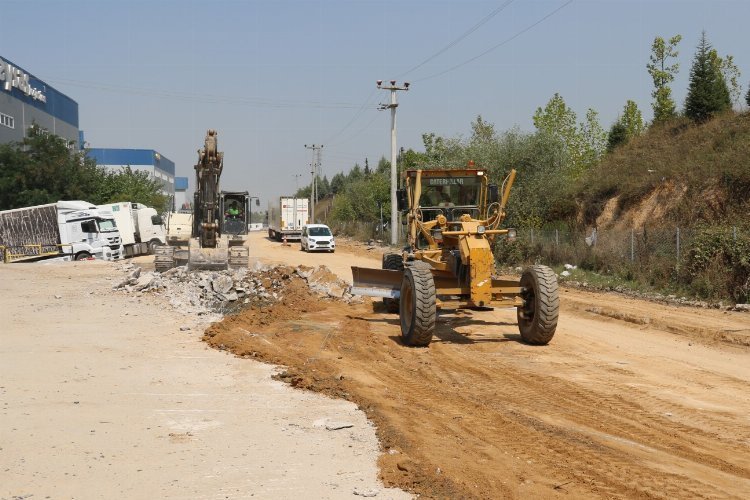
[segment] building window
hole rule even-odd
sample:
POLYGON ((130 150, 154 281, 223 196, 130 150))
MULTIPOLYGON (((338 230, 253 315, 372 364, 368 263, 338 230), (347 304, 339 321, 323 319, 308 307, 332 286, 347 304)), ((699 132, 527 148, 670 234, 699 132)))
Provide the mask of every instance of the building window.
POLYGON ((3 113, 0 113, 0 125, 5 126, 9 128, 14 129, 15 127, 14 117, 7 115, 3 113))

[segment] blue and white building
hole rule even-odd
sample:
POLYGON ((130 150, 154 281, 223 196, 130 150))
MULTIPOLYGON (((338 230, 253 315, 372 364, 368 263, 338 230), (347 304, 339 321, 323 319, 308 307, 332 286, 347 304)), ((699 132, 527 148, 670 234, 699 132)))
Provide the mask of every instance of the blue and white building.
POLYGON ((77 102, 60 92, 3 56, 0 56, 0 143, 19 142, 27 136, 28 130, 33 124, 69 141, 71 148, 79 149, 79 119, 77 102))
POLYGON ((129 167, 134 171, 146 171, 155 179, 159 180, 163 186, 162 192, 170 197, 175 195, 175 163, 153 149, 127 149, 105 148, 92 148, 87 150, 88 156, 95 159, 98 166, 117 170, 129 167))

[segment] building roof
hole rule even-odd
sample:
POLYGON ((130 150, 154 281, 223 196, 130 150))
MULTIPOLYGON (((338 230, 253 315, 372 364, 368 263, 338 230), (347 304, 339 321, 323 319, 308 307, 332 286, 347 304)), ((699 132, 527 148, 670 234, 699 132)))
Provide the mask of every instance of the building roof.
POLYGON ((87 156, 94 158, 98 165, 111 166, 140 166, 147 165, 155 167, 174 176, 175 172, 175 163, 154 150, 150 149, 130 149, 108 148, 92 148, 87 150, 87 156))

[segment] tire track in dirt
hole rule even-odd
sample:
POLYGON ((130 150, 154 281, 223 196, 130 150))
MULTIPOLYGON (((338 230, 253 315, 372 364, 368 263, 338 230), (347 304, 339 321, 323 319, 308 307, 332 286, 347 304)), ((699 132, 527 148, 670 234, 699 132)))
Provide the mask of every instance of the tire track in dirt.
MULTIPOLYGON (((217 324, 211 343, 221 342, 240 355, 248 354, 288 366, 281 378, 296 386, 356 401, 377 426, 384 452, 380 462, 383 481, 433 498, 744 498, 750 489, 750 400, 748 393, 750 355, 742 336, 750 321, 748 316, 651 303, 609 294, 564 290, 559 330, 549 347, 533 347, 520 343, 513 310, 488 312, 441 311, 432 345, 424 350, 402 347, 397 315, 387 314, 380 304, 351 307, 333 303, 292 320, 282 317, 265 325, 261 335, 238 340, 231 329, 217 324), (588 312, 591 307, 622 312, 622 318, 588 312), (726 330, 738 334, 728 341, 717 334, 726 330), (640 322, 626 320, 630 318, 649 318, 640 322)), ((252 321, 253 311, 239 315, 235 326, 252 321)))
MULTIPOLYGON (((288 379, 295 385, 354 399, 378 425, 384 445, 401 453, 381 460, 385 480, 427 495, 481 497, 573 494, 578 497, 649 498, 736 497, 742 485, 750 485, 750 466, 742 458, 748 447, 726 437, 732 432, 741 432, 744 426, 704 418, 695 426, 659 415, 662 401, 629 388, 621 394, 590 390, 580 385, 519 366, 512 351, 535 349, 513 341, 474 343, 450 327, 439 324, 437 339, 429 349, 407 349, 397 342, 396 316, 370 313, 364 306, 353 309, 333 305, 307 318, 309 325, 331 324, 338 317, 339 327, 333 335, 316 326, 303 330, 296 319, 294 335, 287 326, 275 324, 271 340, 282 347, 268 349, 259 341, 251 348, 290 367, 288 379)), ((471 320, 454 323, 467 326, 471 320)))

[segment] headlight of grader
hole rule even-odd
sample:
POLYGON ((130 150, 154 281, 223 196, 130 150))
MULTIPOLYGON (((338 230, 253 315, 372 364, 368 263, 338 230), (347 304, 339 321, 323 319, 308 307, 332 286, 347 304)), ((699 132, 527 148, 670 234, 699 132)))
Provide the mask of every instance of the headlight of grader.
POLYGON ((484 234, 486 230, 485 226, 481 225, 480 224, 477 228, 477 234, 480 235, 484 234))
POLYGON ((516 239, 517 235, 516 229, 512 228, 509 228, 508 231, 507 235, 507 239, 510 241, 514 241, 516 239))

